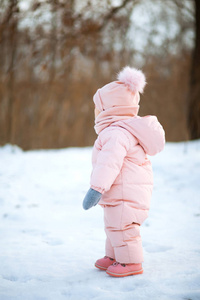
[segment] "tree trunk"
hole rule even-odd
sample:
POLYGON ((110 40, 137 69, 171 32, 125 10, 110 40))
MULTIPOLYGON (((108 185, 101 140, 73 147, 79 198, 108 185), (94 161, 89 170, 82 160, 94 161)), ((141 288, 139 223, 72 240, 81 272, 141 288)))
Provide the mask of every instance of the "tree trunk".
POLYGON ((8 24, 7 23, 8 29, 7 27, 8 33, 8 48, 10 51, 9 56, 10 54, 9 60, 10 60, 9 64, 8 73, 8 82, 7 86, 8 94, 8 115, 7 138, 9 143, 13 143, 14 141, 13 131, 14 103, 14 81, 15 77, 14 70, 16 56, 17 46, 17 19, 16 15, 18 7, 18 0, 10 0, 9 10, 10 18, 8 24))
POLYGON ((192 63, 191 70, 189 94, 188 105, 188 123, 189 135, 191 139, 199 139, 200 137, 200 0, 194 0, 195 6, 195 44, 194 50, 192 58, 192 63))

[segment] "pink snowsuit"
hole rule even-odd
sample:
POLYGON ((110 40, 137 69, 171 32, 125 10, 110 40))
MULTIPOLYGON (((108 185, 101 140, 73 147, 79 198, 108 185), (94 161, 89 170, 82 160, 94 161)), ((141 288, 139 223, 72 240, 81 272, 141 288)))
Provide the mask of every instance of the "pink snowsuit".
POLYGON ((135 116, 124 119, 115 120, 102 127, 94 144, 92 157, 93 169, 91 176, 91 187, 103 194, 99 203, 104 209, 104 213, 105 231, 107 236, 106 245, 106 255, 121 263, 139 263, 143 262, 143 255, 142 244, 139 227, 147 217, 149 208, 153 185, 153 180, 152 167, 147 155, 154 155, 159 152, 164 148, 165 138, 164 131, 162 127, 155 116, 148 116, 144 117, 135 116))

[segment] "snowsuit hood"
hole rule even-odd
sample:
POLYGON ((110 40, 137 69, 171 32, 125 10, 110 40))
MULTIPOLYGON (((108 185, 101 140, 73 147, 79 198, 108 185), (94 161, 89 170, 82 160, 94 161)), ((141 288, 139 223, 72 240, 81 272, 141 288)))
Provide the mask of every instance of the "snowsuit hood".
POLYGON ((121 127, 127 130, 137 139, 139 144, 141 145, 147 155, 153 156, 163 150, 165 143, 165 133, 163 129, 156 116, 147 116, 143 117, 135 116, 137 117, 129 118, 129 119, 117 122, 116 125, 121 127))

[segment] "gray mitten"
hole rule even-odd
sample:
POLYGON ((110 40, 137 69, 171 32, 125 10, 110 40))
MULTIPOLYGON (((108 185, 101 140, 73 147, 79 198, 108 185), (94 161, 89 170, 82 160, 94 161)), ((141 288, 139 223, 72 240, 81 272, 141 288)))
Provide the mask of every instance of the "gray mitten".
POLYGON ((100 199, 102 195, 101 193, 91 188, 90 188, 87 193, 83 201, 83 207, 86 211, 87 210, 93 206, 97 205, 100 200, 100 199))

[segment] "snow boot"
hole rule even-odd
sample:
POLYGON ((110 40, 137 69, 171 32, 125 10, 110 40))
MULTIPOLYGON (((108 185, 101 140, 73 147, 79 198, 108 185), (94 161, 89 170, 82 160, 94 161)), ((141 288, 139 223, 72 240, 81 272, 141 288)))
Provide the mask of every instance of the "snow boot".
POLYGON ((115 262, 115 259, 111 258, 107 256, 104 256, 104 258, 98 259, 95 264, 95 268, 96 267, 101 270, 107 270, 107 268, 115 262))
POLYGON ((109 266, 106 272, 109 275, 115 277, 125 277, 125 276, 141 274, 143 273, 142 264, 121 264, 117 262, 116 262, 109 266))

